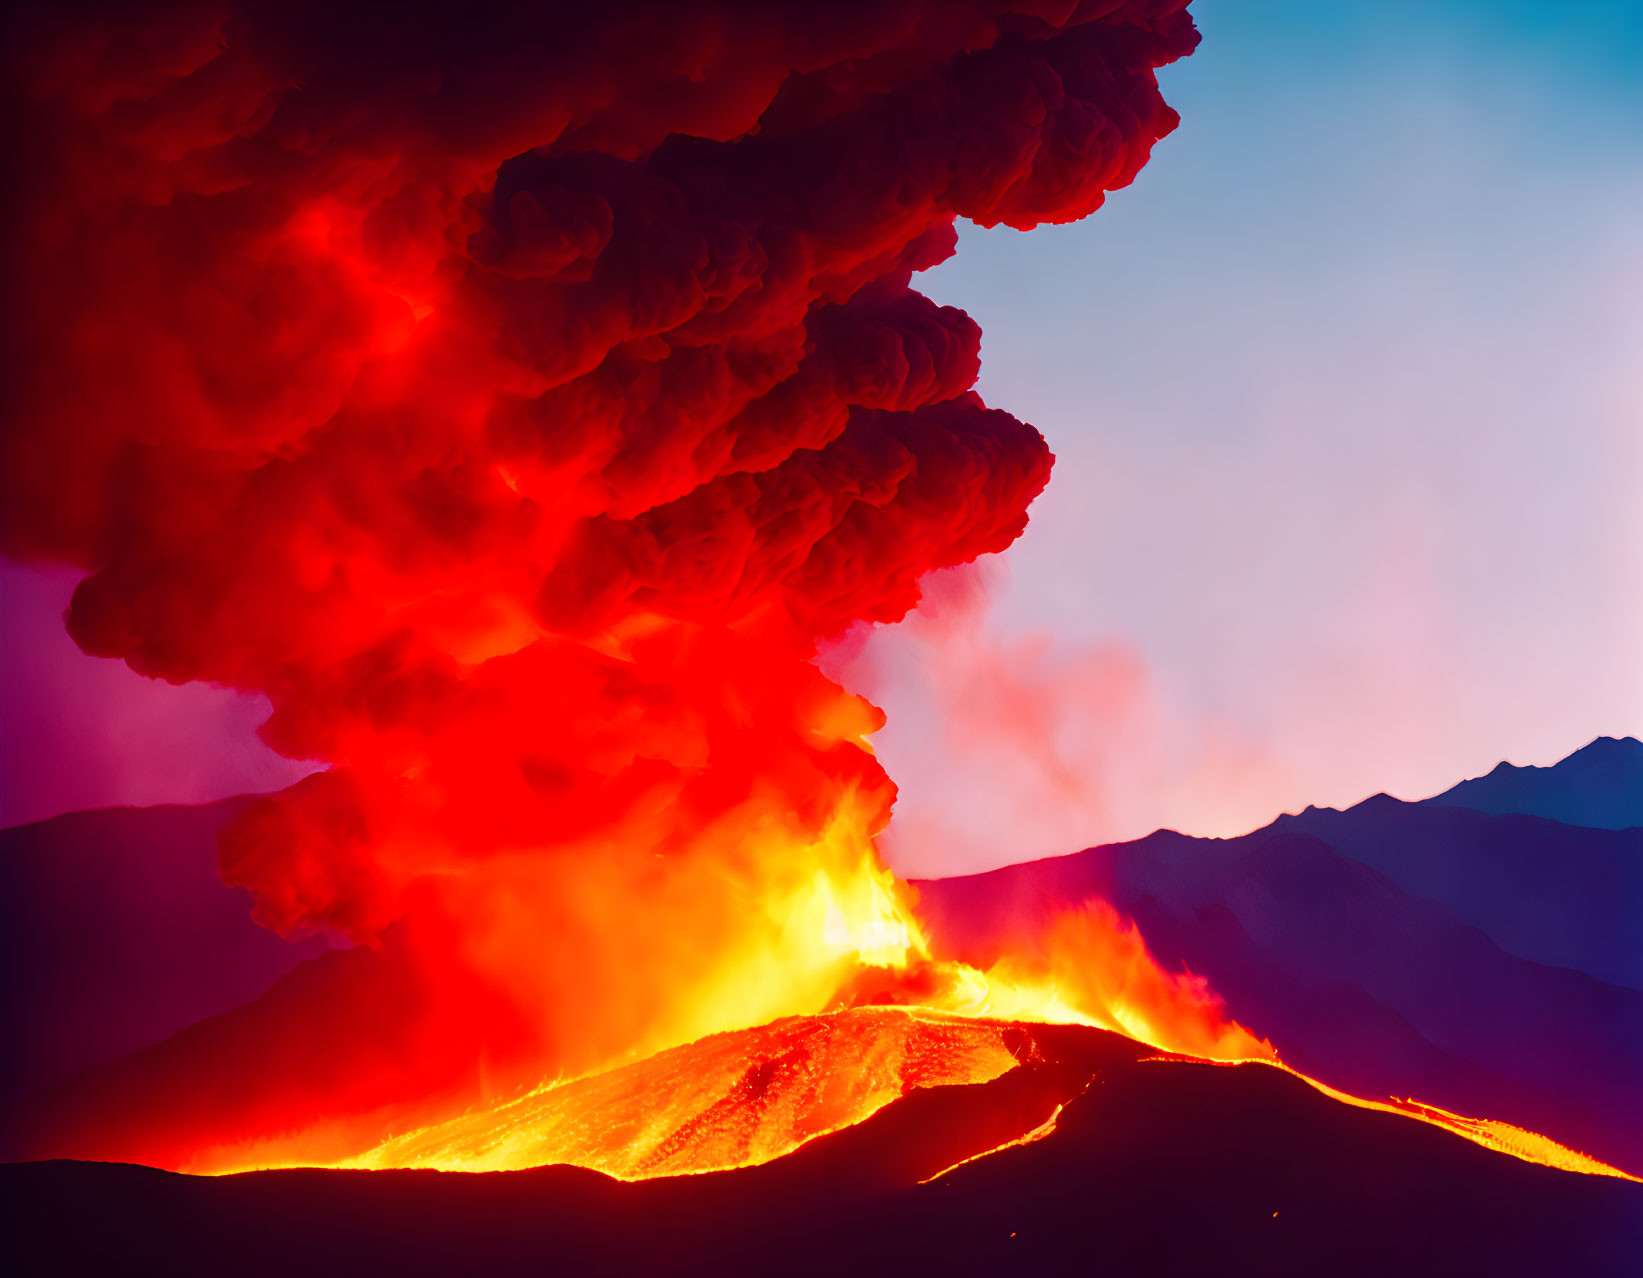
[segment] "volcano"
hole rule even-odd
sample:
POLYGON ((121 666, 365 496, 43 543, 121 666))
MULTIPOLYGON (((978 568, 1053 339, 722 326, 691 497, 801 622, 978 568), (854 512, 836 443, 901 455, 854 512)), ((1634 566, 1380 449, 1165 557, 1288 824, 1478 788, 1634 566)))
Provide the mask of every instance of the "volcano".
MULTIPOLYGON (((938 949, 1028 920, 1035 926, 1100 881, 1134 912, 1149 949, 1168 964, 1188 955, 1232 999, 1231 1008, 1325 1086, 1270 1063, 1210 1064, 1092 1027, 959 1015, 892 1003, 897 989, 863 987, 858 1006, 717 1034, 581 1077, 549 1080, 338 1154, 330 1169, 248 1170, 246 1154, 225 1154, 203 1177, 106 1162, 50 1160, 74 1129, 85 1156, 104 1157, 147 1139, 124 1115, 142 1110, 154 1132, 218 1124, 227 1110, 256 1110, 260 1077, 302 1068, 290 1054, 268 1066, 257 1045, 294 1039, 294 1017, 318 997, 350 1007, 363 1036, 381 1033, 397 977, 387 951, 289 952, 292 969, 268 993, 56 1087, 12 1094, 10 1153, 48 1157, 3 1168, 17 1244, 29 1272, 81 1272, 146 1258, 180 1272, 279 1272, 365 1254, 406 1273, 458 1271, 476 1254, 493 1263, 761 1273, 776 1255, 794 1273, 926 1266, 957 1273, 1083 1262, 1095 1237, 1107 1262, 1139 1271, 1623 1273, 1643 1236, 1643 1187, 1574 1151, 1631 1162, 1623 1012, 1564 1003, 1556 1029, 1576 1050, 1541 1054, 1543 1088, 1528 1088, 1501 1039, 1444 1053, 1397 1013, 1325 985, 1333 959, 1293 938, 1331 934, 1369 987, 1395 989, 1398 962, 1421 963, 1420 929, 1469 926, 1366 869, 1345 873, 1346 848, 1379 846, 1392 800, 1381 798, 1339 814, 1308 813, 1234 841, 1167 836, 920 888, 938 949), (1224 913, 1259 891, 1295 903, 1289 950, 1255 947, 1248 921, 1228 930, 1192 896, 1220 885, 1224 913), (1573 1084, 1609 1057, 1617 1077, 1607 1092, 1573 1084), (1333 844, 1288 830, 1294 822, 1336 822, 1333 844), (1374 927, 1328 913, 1378 903, 1374 927), (1408 1094, 1449 1108, 1355 1100, 1408 1094), (227 1086, 204 1086, 206 1062, 227 1086)), ((56 820, 4 834, 7 862, 38 939, 71 894, 41 883, 140 882, 182 904, 237 803, 199 810, 132 810, 56 820), (110 867, 94 880, 73 862, 110 867)), ((1495 948, 1488 963, 1422 969, 1427 994, 1518 1005, 1518 1034, 1541 1036, 1565 991, 1535 992, 1547 969, 1495 948)), ((1422 860, 1508 857, 1525 820, 1400 804, 1432 831, 1422 860)), ((199 928, 190 966, 219 980, 265 980, 264 932, 242 921, 243 936, 199 928)), ((1555 856, 1562 865, 1611 833, 1563 826, 1561 840, 1542 837, 1514 855, 1524 873, 1555 856)), ((152 945, 117 933, 104 939, 104 981, 122 979, 152 945)), ((249 1166, 302 1163, 265 1144, 249 1166)))
POLYGON ((952 1271, 1094 1263, 1265 1271, 1612 1265, 1638 1224, 1637 1115, 1623 1088, 1635 1005, 1623 916, 1585 908, 1625 861, 1628 831, 1581 826, 1578 873, 1546 877, 1547 818, 1428 808, 1303 814, 1222 858, 1171 839, 975 884, 910 885, 881 854, 898 792, 870 743, 884 712, 823 669, 831 645, 919 608, 927 581, 1013 544, 1055 461, 1039 430, 982 398, 980 325, 913 286, 959 248, 958 221, 1021 230, 1084 219, 1134 179, 1178 122, 1157 76, 1199 43, 1186 0, 877 0, 870 4, 533 0, 489 6, 216 0, 139 7, 80 2, 21 15, 2 60, 12 179, 0 553, 79 577, 63 622, 81 651, 170 684, 209 683, 269 706, 259 736, 303 774, 287 789, 207 809, 67 815, 8 837, 8 1009, 27 1049, 5 1075, 7 1240, 30 1270, 487 1272, 522 1265, 617 1271, 952 1271), (1498 847, 1553 908, 1525 923, 1476 868, 1474 847, 1498 847), (1427 1072, 1382 1068, 1400 1017, 1427 1072), (1382 857, 1388 836, 1447 855, 1382 857), (1520 1013, 1539 1047, 1499 1029, 1520 1013))
MULTIPOLYGON (((591 1085, 610 1109, 586 1126, 562 1122, 576 1085, 527 1101, 537 1135, 622 1173, 701 1170, 762 1140, 772 1150, 914 1084, 855 1124, 811 1137, 763 1165, 628 1181, 577 1166, 479 1174, 432 1171, 267 1171, 204 1179, 115 1164, 51 1162, 1 1167, 12 1247, 28 1273, 76 1273, 151 1267, 186 1273, 390 1272, 434 1275, 492 1267, 635 1273, 990 1273, 1111 1267, 1124 1272, 1276 1274, 1438 1272, 1623 1274, 1643 1241, 1643 1184, 1549 1169, 1490 1152, 1428 1125, 1340 1104, 1270 1065, 1217 1066, 1157 1056, 1121 1036, 1083 1027, 996 1023, 931 1026, 910 1012, 867 1010, 729 1034, 591 1085), (893 1061, 856 1055, 861 1033, 878 1042, 885 1017, 901 1022, 897 1041, 914 1050, 893 1061), (691 1103, 654 1129, 669 1136, 628 1144, 629 1135, 684 1097, 691 1103), (851 1060, 847 1079, 829 1055, 843 1049, 851 1060)), ((415 1138, 415 1157, 478 1163, 501 1152, 488 1124, 461 1121, 415 1138)))

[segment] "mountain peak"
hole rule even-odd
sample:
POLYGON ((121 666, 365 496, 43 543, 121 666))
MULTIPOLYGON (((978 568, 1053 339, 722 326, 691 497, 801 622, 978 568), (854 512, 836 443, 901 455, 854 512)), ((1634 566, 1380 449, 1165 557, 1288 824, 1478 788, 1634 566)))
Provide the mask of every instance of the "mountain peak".
POLYGON ((1547 817, 1567 824, 1610 829, 1643 826, 1643 742, 1633 737, 1600 736, 1552 766, 1521 766, 1503 761, 1484 776, 1465 781, 1423 802, 1434 805, 1466 807, 1492 815, 1519 813, 1547 817))
POLYGON ((1643 740, 1629 736, 1621 737, 1599 736, 1569 756, 1564 762, 1580 759, 1643 759, 1643 740))

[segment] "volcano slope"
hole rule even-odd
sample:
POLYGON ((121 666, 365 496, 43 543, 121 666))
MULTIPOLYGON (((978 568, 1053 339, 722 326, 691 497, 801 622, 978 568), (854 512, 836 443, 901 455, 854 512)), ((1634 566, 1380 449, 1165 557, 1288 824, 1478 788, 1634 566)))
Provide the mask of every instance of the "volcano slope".
MULTIPOLYGON (((918 1087, 855 1123, 759 1166, 626 1182, 575 1166, 476 1175, 430 1171, 271 1171, 203 1179, 129 1165, 53 1162, 0 1167, 16 1270, 32 1274, 139 1271, 260 1274, 376 1272, 410 1275, 474 1272, 901 1273, 1056 1272, 1330 1274, 1388 1273, 1623 1274, 1643 1244, 1643 1184, 1557 1171, 1492 1153, 1429 1125, 1336 1103, 1286 1073, 1261 1065, 1219 1066, 1155 1057, 1128 1039, 1084 1027, 994 1026, 1019 1064, 982 1083, 918 1087)), ((781 1075, 753 1060, 724 1098, 744 1113, 780 1108, 781 1075)), ((755 1055, 769 1028, 744 1033, 755 1055)))
POLYGON ((1643 978, 1638 971, 1643 919, 1643 829, 1611 830, 1567 826, 1528 814, 1493 815, 1378 796, 1345 811, 1311 809, 1235 839, 1193 838, 1170 831, 974 876, 920 882, 920 909, 939 953, 983 967, 1077 902, 1099 897, 1134 921, 1161 966, 1201 974, 1242 1024, 1271 1041, 1288 1065, 1360 1097, 1402 1096, 1527 1127, 1637 1174, 1643 1164, 1643 978))

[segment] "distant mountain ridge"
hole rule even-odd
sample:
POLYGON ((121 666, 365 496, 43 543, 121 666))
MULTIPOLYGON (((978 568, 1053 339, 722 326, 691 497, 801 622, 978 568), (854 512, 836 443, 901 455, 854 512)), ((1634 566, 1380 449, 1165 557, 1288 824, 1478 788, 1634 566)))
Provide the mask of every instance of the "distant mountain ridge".
MULTIPOLYGON (((1274 826, 1231 840, 1192 839, 1172 832, 980 875, 918 883, 921 911, 938 952, 984 966, 1059 913, 1097 896, 1133 919, 1152 954, 1168 969, 1202 974, 1238 1021, 1274 1043, 1285 1060, 1331 1084, 1362 1096, 1412 1096, 1457 1112, 1499 1118, 1540 1132, 1637 1173, 1643 1166, 1643 991, 1604 981, 1579 970, 1519 958, 1445 904, 1423 898, 1318 837, 1291 826, 1274 826)), ((1481 822, 1514 823, 1532 818, 1478 816, 1481 822)))
POLYGON ((1544 817, 1565 824, 1612 830, 1643 826, 1643 741, 1630 737, 1617 738, 1601 736, 1551 767, 1519 766, 1503 761, 1484 776, 1465 781, 1423 802, 1430 805, 1465 807, 1492 815, 1514 813, 1544 817))
POLYGON ((1098 896, 1134 920, 1151 951, 1167 968, 1203 975, 1240 1022, 1273 1041, 1286 1061, 1358 1096, 1411 1095, 1454 1111, 1515 1121, 1643 1175, 1643 828, 1571 824, 1527 812, 1481 812, 1451 796, 1528 806, 1551 795, 1580 815, 1625 810, 1603 791, 1628 777, 1640 743, 1601 739, 1555 767, 1490 773, 1528 781, 1515 792, 1461 788, 1420 804, 1378 795, 1344 811, 1310 808, 1235 839, 1204 839, 1171 832, 966 877, 920 882, 920 909, 940 951, 983 965, 1066 909, 1098 896))
POLYGON ((1492 815, 1466 808, 1402 802, 1380 794, 1346 810, 1310 808, 1300 814, 1281 816, 1267 830, 1309 834, 1340 854, 1378 871, 1412 896, 1447 907, 1465 924, 1478 928, 1507 953, 1540 964, 1583 971, 1605 981, 1643 991, 1643 828, 1600 829, 1516 813, 1492 815))

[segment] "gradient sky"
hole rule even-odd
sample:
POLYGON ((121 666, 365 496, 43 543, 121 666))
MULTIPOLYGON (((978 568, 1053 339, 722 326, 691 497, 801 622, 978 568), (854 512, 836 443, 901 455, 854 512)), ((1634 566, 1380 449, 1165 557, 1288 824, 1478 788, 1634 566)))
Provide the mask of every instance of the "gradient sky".
MULTIPOLYGON (((1001 560, 937 583, 928 618, 855 638, 828 661, 890 712, 878 752, 904 789, 889 848, 899 870, 951 873, 1143 834, 1160 825, 1206 834, 1236 834, 1309 802, 1341 806, 1376 791, 1428 795, 1501 760, 1550 763, 1600 733, 1643 733, 1643 4, 1476 0, 1199 0, 1202 49, 1163 80, 1184 121, 1133 186, 1086 223, 1024 234, 963 228, 959 256, 923 279, 932 297, 967 308, 984 327, 984 396, 1041 427, 1060 460, 1023 541, 1001 560)), ((56 621, 74 579, 5 566, 0 824, 98 803, 196 801, 283 784, 302 770, 267 753, 250 731, 267 707, 221 690, 160 685, 74 651, 56 621)))
POLYGON ((1163 81, 1184 122, 1131 187, 1085 223, 1024 234, 966 228, 957 258, 923 277, 931 295, 969 310, 983 326, 983 395, 1040 426, 1059 461, 1021 541, 949 618, 877 634, 850 672, 891 714, 879 755, 904 789, 890 843, 898 868, 925 874, 1023 859, 1168 827, 1231 835, 1306 804, 1347 805, 1379 790, 1422 797, 1504 759, 1548 764, 1598 735, 1643 732, 1643 4, 1430 0, 1210 0, 1195 7, 1205 41, 1163 81))

